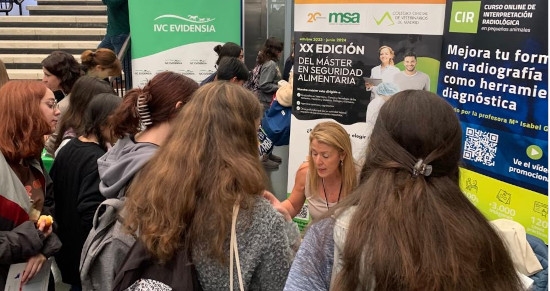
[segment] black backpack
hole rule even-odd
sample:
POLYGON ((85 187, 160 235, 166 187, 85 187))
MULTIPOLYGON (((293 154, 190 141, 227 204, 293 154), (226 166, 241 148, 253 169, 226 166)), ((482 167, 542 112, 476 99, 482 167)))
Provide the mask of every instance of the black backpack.
POLYGON ((189 251, 184 249, 180 250, 167 262, 163 264, 158 263, 153 259, 140 240, 137 240, 130 250, 123 264, 116 273, 113 291, 131 290, 172 290, 176 291, 181 290, 202 290, 198 279, 198 275, 194 266, 190 261, 189 251))

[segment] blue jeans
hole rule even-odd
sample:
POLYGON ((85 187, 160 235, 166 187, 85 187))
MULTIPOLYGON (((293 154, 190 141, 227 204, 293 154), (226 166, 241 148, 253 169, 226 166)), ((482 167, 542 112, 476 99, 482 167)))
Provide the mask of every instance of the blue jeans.
MULTIPOLYGON (((106 35, 97 48, 107 48, 112 50, 118 55, 125 41, 128 36, 127 34, 120 34, 122 35, 110 36, 106 35)), ((125 85, 126 89, 131 89, 132 86, 131 81, 131 73, 132 75, 131 66, 131 44, 129 43, 124 59, 121 60, 122 64, 122 67, 126 77, 125 80, 125 85)))

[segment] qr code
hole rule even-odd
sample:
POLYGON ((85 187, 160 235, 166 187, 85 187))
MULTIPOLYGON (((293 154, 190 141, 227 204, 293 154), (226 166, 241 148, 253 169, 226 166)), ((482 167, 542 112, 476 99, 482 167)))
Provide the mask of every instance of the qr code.
POLYGON ((463 158, 472 161, 481 163, 487 166, 494 166, 498 143, 498 134, 493 133, 481 130, 466 127, 466 137, 464 145, 463 158))
POLYGON ((296 216, 295 218, 307 220, 309 219, 309 214, 308 205, 309 204, 305 203, 304 204, 300 210, 300 211, 296 216))

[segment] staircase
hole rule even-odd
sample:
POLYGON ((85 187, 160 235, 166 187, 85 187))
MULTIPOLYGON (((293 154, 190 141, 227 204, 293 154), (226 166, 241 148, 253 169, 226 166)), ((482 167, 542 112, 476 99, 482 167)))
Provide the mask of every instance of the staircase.
POLYGON ((10 79, 42 80, 43 75, 41 61, 49 55, 53 50, 62 50, 72 54, 80 63, 80 54, 85 50, 90 49, 95 50, 105 34, 107 21, 106 8, 100 0, 37 0, 37 5, 26 7, 29 12, 28 16, 0 16, 0 59, 5 63, 10 79))

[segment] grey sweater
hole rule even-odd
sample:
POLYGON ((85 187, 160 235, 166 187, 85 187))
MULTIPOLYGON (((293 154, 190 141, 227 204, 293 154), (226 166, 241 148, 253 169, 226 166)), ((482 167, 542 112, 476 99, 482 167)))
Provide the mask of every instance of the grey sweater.
MULTIPOLYGON (((283 290, 294 253, 291 246, 300 237, 294 222, 285 222, 281 215, 262 197, 258 197, 254 206, 249 209, 241 209, 238 216, 236 228, 239 255, 244 286, 245 290, 283 290)), ((199 280, 203 290, 229 290, 229 262, 225 265, 205 255, 205 247, 198 247, 193 250, 193 260, 199 275, 199 280)), ((239 290, 237 272, 234 265, 234 290, 239 290)), ((227 258, 229 258, 229 244, 228 242, 226 248, 227 258)), ((226 239, 229 242, 230 237, 226 239)))
POLYGON ((274 95, 279 87, 277 82, 281 80, 281 74, 277 64, 274 61, 270 60, 264 63, 261 68, 258 83, 258 96, 260 101, 264 104, 270 104, 274 95))

